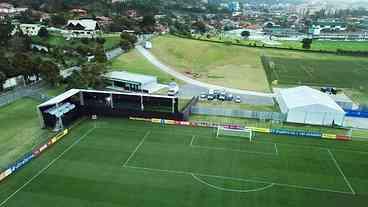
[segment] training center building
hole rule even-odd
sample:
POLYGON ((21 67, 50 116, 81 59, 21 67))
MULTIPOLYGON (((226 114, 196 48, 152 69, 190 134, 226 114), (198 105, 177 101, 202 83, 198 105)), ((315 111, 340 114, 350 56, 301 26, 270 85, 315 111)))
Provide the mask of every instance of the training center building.
POLYGON ((60 121, 62 126, 68 126, 77 119, 84 116, 89 117, 93 115, 113 117, 125 117, 148 118, 168 119, 173 120, 183 121, 187 119, 189 115, 184 112, 179 111, 178 97, 174 96, 168 96, 154 95, 139 93, 127 93, 111 91, 104 91, 77 89, 71 89, 43 103, 38 106, 38 111, 40 119, 41 128, 56 128, 56 127, 60 121))
POLYGON ((276 93, 276 98, 280 108, 281 112, 287 115, 287 122, 307 124, 330 126, 335 125, 333 124, 342 126, 345 118, 345 112, 329 95, 312 88, 305 86, 298 87, 285 89, 278 89, 276 93))
POLYGON ((125 71, 113 71, 103 75, 104 82, 107 84, 107 88, 114 90, 123 91, 130 91, 137 92, 152 93, 156 92, 168 86, 161 84, 158 83, 157 78, 158 77, 127 72, 125 71))

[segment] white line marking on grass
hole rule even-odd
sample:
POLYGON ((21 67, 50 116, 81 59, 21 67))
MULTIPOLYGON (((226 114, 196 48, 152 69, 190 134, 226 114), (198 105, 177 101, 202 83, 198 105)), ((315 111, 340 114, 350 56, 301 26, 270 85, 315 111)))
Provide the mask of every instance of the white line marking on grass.
POLYGON ((34 180, 39 177, 42 173, 48 169, 65 154, 69 151, 76 145, 91 133, 95 128, 92 128, 90 129, 78 139, 74 142, 59 155, 54 159, 50 162, 43 168, 39 171, 25 183, 21 186, 14 192, 10 195, 3 201, 0 203, 0 207, 7 203, 7 202, 19 192, 32 182, 34 180))
POLYGON ((274 144, 276 155, 279 155, 277 145, 275 142, 274 144))
POLYGON ((195 136, 193 134, 190 144, 191 148, 193 145, 193 141, 194 143, 195 136))
POLYGON ((217 186, 209 183, 203 180, 197 176, 195 174, 191 173, 191 176, 196 180, 201 183, 217 190, 231 192, 246 193, 251 192, 255 192, 265 190, 273 186, 275 185, 272 183, 267 185, 263 187, 247 190, 239 190, 226 188, 220 187, 217 186))
POLYGON ((340 173, 343 177, 345 182, 349 188, 353 195, 355 195, 356 194, 350 183, 345 175, 337 161, 334 156, 332 152, 330 151, 332 150, 327 149, 329 150, 327 150, 335 165, 339 171, 340 173))
POLYGON ((191 145, 192 148, 199 148, 211 150, 226 151, 237 152, 244 153, 255 154, 270 155, 274 156, 278 154, 272 153, 268 153, 255 151, 241 150, 225 148, 217 147, 212 147, 196 145, 191 145))
POLYGON ((145 171, 156 172, 166 173, 184 175, 189 175, 194 174, 199 176, 216 178, 225 179, 236 181, 249 182, 267 184, 272 184, 275 186, 294 188, 305 190, 310 190, 322 192, 336 193, 350 195, 356 195, 351 192, 328 189, 313 187, 296 185, 280 183, 263 181, 259 180, 251 179, 247 179, 232 177, 215 175, 198 173, 184 171, 170 170, 151 168, 126 165, 125 168, 129 168, 134 169, 145 171))
POLYGON ((128 158, 123 164, 123 166, 126 166, 128 162, 132 159, 135 154, 139 149, 144 142, 146 138, 150 135, 151 131, 147 131, 144 136, 140 142, 136 147, 134 151, 132 152, 128 158))

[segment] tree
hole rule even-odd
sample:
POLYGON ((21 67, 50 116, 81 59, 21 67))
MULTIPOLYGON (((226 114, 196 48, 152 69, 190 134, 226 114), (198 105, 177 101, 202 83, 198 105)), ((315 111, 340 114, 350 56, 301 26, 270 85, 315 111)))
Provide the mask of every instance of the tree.
POLYGON ((0 71, 0 91, 3 91, 3 85, 7 79, 7 77, 5 73, 6 72, 0 71))
POLYGON ((156 20, 155 20, 154 16, 150 15, 146 15, 148 16, 144 16, 142 21, 141 24, 142 31, 145 33, 153 33, 155 29, 156 20))
POLYGON ((102 88, 103 86, 103 81, 102 74, 106 72, 105 69, 105 65, 103 64, 85 64, 87 65, 83 65, 80 71, 73 72, 73 74, 67 79, 68 87, 69 88, 77 87, 80 88, 91 89, 95 89, 102 88))
POLYGON ((29 77, 33 75, 31 71, 32 63, 30 56, 24 53, 21 53, 19 52, 15 54, 16 61, 13 62, 14 68, 17 72, 19 74, 23 75, 26 83, 30 82, 29 81, 29 77))
POLYGON ((194 23, 193 22, 192 27, 200 33, 202 34, 206 33, 207 29, 205 23, 202 21, 198 21, 194 23))
POLYGON ((96 62, 101 63, 103 63, 107 62, 107 58, 104 50, 103 45, 97 45, 95 52, 95 58, 96 62))
POLYGON ((64 15, 60 13, 61 14, 58 14, 51 16, 51 24, 54 26, 65 26, 67 22, 67 21, 64 15))
POLYGON ((309 38, 304 38, 302 41, 302 47, 305 49, 310 49, 312 44, 313 40, 309 38))
POLYGON ((54 86, 58 84, 60 79, 60 70, 58 66, 51 61, 43 61, 40 66, 40 70, 42 78, 52 85, 54 86))
POLYGON ((133 45, 138 42, 138 38, 134 35, 129 33, 123 32, 123 34, 122 32, 120 36, 122 40, 123 39, 124 39, 128 41, 133 45))
POLYGON ((133 44, 127 40, 125 39, 121 39, 120 42, 120 46, 123 50, 127 51, 133 48, 133 44))
POLYGON ((38 33, 38 36, 42 38, 48 38, 49 36, 48 29, 47 31, 46 27, 41 27, 38 33))
POLYGON ((6 19, 8 20, 0 20, 0 46, 6 46, 11 37, 11 33, 12 33, 14 27, 13 26, 10 21, 10 20, 6 19))
POLYGON ((241 32, 241 36, 244 38, 249 38, 250 34, 250 32, 246 30, 245 30, 241 32))

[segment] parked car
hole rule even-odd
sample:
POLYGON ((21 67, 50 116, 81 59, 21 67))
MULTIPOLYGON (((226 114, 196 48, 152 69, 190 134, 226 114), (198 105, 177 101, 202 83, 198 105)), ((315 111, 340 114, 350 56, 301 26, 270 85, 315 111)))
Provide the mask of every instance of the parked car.
POLYGON ((321 92, 331 94, 336 95, 338 91, 337 90, 336 88, 332 87, 322 87, 320 90, 321 92))
POLYGON ((235 99, 235 103, 241 103, 241 99, 240 96, 236 96, 235 99))
POLYGON ((206 92, 202 92, 200 96, 201 99, 206 99, 208 95, 206 92))
POLYGON ((216 97, 215 90, 211 89, 209 89, 207 97, 208 100, 214 100, 216 97))
POLYGON ((218 100, 225 101, 227 98, 226 91, 222 90, 224 91, 220 91, 218 96, 218 100))
POLYGON ((227 100, 229 101, 233 101, 234 97, 233 94, 229 93, 228 95, 227 93, 227 100))

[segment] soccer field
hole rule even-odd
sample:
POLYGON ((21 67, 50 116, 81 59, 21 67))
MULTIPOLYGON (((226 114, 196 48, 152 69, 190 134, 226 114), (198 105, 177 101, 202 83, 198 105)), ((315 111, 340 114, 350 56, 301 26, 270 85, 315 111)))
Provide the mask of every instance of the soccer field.
POLYGON ((157 124, 119 119, 100 119, 96 121, 86 121, 72 129, 68 136, 16 174, 0 184, 0 206, 141 206, 284 206, 365 206, 368 200, 368 142, 341 142, 329 140, 276 136, 257 134, 255 140, 251 142, 247 139, 228 137, 215 138, 213 129, 176 126, 161 126, 157 124))

